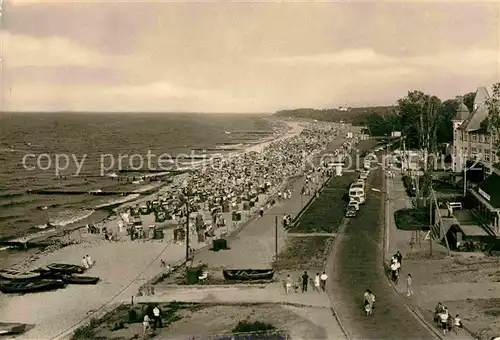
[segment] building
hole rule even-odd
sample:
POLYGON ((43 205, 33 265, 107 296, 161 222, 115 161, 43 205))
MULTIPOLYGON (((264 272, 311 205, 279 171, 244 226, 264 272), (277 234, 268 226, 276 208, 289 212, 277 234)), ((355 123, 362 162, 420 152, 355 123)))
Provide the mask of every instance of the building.
POLYGON ((467 161, 475 161, 482 164, 489 175, 484 181, 477 185, 466 182, 467 186, 466 196, 464 201, 466 209, 457 211, 450 215, 442 214, 439 238, 447 236, 450 247, 454 243, 458 244, 465 240, 470 240, 487 242, 500 239, 500 171, 493 166, 499 162, 496 144, 498 139, 497 135, 488 131, 487 120, 489 114, 486 102, 489 97, 486 87, 479 87, 476 92, 474 102, 473 111, 469 112, 468 108, 461 102, 453 120, 452 168, 454 172, 463 172, 466 166, 467 161))
POLYGON ((474 101, 474 108, 471 113, 463 103, 461 103, 453 120, 453 146, 452 159, 454 172, 462 172, 468 160, 477 160, 481 162, 491 174, 493 171, 493 164, 498 163, 499 160, 496 154, 496 144, 498 137, 494 134, 490 134, 488 130, 486 118, 488 118, 488 109, 486 105, 486 101, 489 97, 488 90, 484 87, 478 87, 474 101))

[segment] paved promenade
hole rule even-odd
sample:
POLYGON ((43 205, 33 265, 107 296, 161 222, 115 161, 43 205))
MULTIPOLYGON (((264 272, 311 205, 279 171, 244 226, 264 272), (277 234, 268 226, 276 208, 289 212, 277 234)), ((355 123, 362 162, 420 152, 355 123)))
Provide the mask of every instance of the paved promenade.
POLYGON ((214 303, 218 302, 223 303, 273 303, 315 307, 330 308, 330 304, 325 293, 313 291, 312 289, 304 293, 299 292, 286 294, 281 283, 277 283, 265 285, 231 286, 218 287, 220 286, 208 286, 192 288, 190 287, 155 286, 155 296, 143 296, 135 298, 135 302, 167 302, 174 301, 214 303))
MULTIPOLYGON (((386 262, 388 262, 391 255, 400 250, 403 256, 403 264, 400 277, 405 278, 409 272, 413 274, 413 288, 414 294, 410 297, 406 298, 406 285, 404 281, 392 286, 402 295, 411 310, 418 311, 419 315, 440 335, 440 332, 432 321, 432 314, 423 310, 433 310, 438 301, 458 301, 466 298, 477 299, 495 298, 500 296, 500 283, 466 283, 462 282, 442 284, 426 284, 426 259, 416 260, 404 260, 412 253, 417 251, 424 254, 430 254, 429 242, 424 239, 426 232, 421 231, 421 244, 416 243, 416 232, 398 229, 395 222, 394 213, 399 210, 413 207, 411 199, 406 193, 402 179, 402 175, 398 172, 395 177, 386 179, 386 189, 389 199, 387 206, 388 223, 387 230, 387 247, 386 262), (418 273, 414 269, 418 267, 418 273)), ((444 337, 451 340, 472 339, 469 333, 463 332, 456 334, 452 332, 444 337)), ((443 251, 442 246, 434 244, 434 252, 443 251)), ((431 277, 435 269, 427 267, 431 277)), ((456 311, 450 310, 451 315, 456 311)))
POLYGON ((384 214, 382 204, 384 194, 371 191, 371 187, 383 190, 383 174, 381 170, 373 170, 368 181, 367 201, 365 205, 361 207, 357 217, 349 220, 340 230, 332 254, 329 275, 332 281, 328 285, 328 291, 334 307, 346 331, 352 339, 400 339, 404 338, 419 339, 435 339, 435 335, 424 325, 419 321, 407 307, 403 298, 392 288, 384 274, 383 263, 384 214), (363 294, 367 288, 372 290, 376 297, 374 315, 367 317, 363 312, 363 294))

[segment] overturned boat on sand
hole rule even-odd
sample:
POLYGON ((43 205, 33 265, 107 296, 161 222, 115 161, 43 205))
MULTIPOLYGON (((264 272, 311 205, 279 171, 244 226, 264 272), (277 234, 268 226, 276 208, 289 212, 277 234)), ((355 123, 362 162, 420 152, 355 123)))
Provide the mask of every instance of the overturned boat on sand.
POLYGON ((66 284, 61 280, 39 279, 40 280, 22 281, 10 281, 0 284, 0 291, 5 294, 24 293, 31 293, 45 291, 53 290, 66 287, 66 284))
POLYGON ((40 273, 33 271, 22 272, 20 271, 8 269, 2 269, 4 270, 0 270, 0 277, 1 279, 10 280, 14 280, 23 281, 27 280, 40 279, 41 277, 40 273))
POLYGON ((241 281, 267 280, 271 280, 273 278, 275 271, 274 269, 234 269, 230 270, 223 270, 223 275, 226 280, 241 281))
POLYGON ((60 272, 42 268, 35 270, 40 273, 42 278, 47 279, 60 280, 67 284, 96 284, 101 279, 98 277, 86 276, 71 274, 67 274, 60 272))
POLYGON ((78 265, 70 264, 57 263, 53 263, 46 266, 48 269, 54 272, 57 272, 65 274, 81 274, 85 272, 86 268, 82 266, 78 265))

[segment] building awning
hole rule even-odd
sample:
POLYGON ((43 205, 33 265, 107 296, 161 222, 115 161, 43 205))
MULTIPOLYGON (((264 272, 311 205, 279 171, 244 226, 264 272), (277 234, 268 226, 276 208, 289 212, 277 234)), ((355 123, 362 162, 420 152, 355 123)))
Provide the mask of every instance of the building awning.
POLYGON ((500 209, 496 208, 491 205, 489 201, 488 201, 481 195, 473 189, 470 189, 469 192, 482 204, 486 207, 492 212, 500 212, 500 209))
POLYGON ((464 235, 469 236, 492 236, 487 232, 481 227, 477 225, 454 225, 457 227, 462 231, 464 235))
POLYGON ((494 210, 500 209, 500 176, 495 173, 493 173, 484 181, 476 188, 472 190, 475 191, 486 201, 492 206, 494 210))

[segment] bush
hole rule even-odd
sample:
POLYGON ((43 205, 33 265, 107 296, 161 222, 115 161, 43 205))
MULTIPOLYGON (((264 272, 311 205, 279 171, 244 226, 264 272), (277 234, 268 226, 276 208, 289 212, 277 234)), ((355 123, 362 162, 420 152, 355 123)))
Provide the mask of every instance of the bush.
POLYGON ((429 212, 428 208, 423 208, 419 209, 402 209, 394 212, 394 216, 395 222, 397 229, 404 230, 429 230, 429 212))
POLYGON ((275 330, 277 329, 273 325, 261 322, 256 321, 256 322, 241 321, 233 328, 232 332, 235 333, 264 333, 275 330))
POLYGON ((132 309, 130 309, 128 313, 128 323, 131 324, 136 323, 142 321, 139 318, 139 316, 136 310, 132 309))
POLYGON ((99 323, 97 319, 93 318, 92 318, 89 323, 80 327, 76 329, 71 338, 73 340, 85 340, 94 339, 95 337, 96 330, 95 329, 98 325, 99 323))

